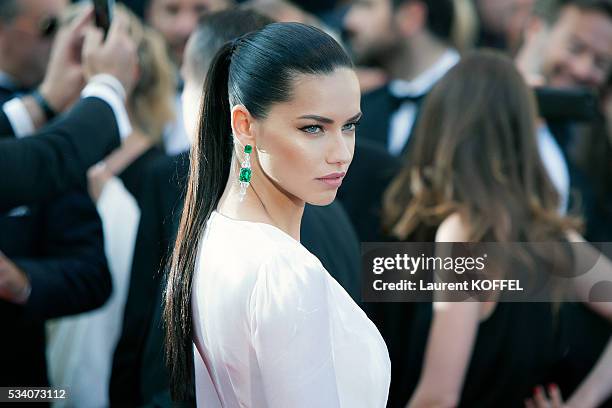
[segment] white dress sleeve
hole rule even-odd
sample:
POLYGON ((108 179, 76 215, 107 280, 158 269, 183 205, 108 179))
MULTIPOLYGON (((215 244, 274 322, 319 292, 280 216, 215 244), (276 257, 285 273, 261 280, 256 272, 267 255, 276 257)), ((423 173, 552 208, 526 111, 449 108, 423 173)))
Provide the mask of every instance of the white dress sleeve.
POLYGON ((334 363, 333 340, 330 322, 330 312, 328 298, 327 273, 319 263, 296 251, 289 251, 275 256, 262 265, 250 301, 250 325, 252 342, 261 374, 261 380, 266 398, 267 406, 283 408, 340 407, 334 363))

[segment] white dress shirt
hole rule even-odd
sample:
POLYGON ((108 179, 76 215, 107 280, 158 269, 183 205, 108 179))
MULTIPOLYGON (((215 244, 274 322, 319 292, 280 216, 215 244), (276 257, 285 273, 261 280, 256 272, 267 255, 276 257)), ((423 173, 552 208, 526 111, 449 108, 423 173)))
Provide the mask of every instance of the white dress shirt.
POLYGON ((191 141, 184 126, 182 101, 179 93, 174 100, 175 111, 176 115, 174 120, 167 124, 164 130, 163 137, 163 141, 165 152, 171 156, 179 154, 190 149, 191 145, 191 141))
MULTIPOLYGON (((22 137, 34 133, 35 127, 25 106, 21 100, 16 97, 4 103, 2 108, 7 117, 16 137, 22 137)), ((17 94, 18 92, 17 87, 13 78, 4 72, 0 71, 0 86, 17 94)))
MULTIPOLYGON (((125 105, 125 92, 120 82, 112 76, 105 74, 101 74, 91 78, 89 82, 83 90, 81 94, 82 98, 91 97, 96 97, 107 103, 111 108, 116 119, 120 135, 122 139, 126 138, 132 131, 132 129, 127 111, 125 105)), ((3 104, 2 109, 6 115, 17 138, 32 135, 35 131, 35 126, 23 102, 20 97, 16 97, 3 104)), ((5 73, 4 76, 0 75, 0 80, 7 79, 5 73)))
POLYGON ((560 196, 559 211, 563 214, 567 213, 569 199, 570 185, 570 181, 569 170, 565 158, 559 145, 547 126, 542 124, 538 129, 537 136, 538 149, 544 166, 547 171, 552 183, 557 190, 560 196))
MULTIPOLYGON (((460 56, 456 50, 449 48, 433 65, 414 79, 410 81, 400 80, 393 80, 389 85, 389 89, 392 94, 398 97, 404 97, 408 96, 415 97, 421 96, 429 92, 434 85, 460 60, 460 56)), ((417 106, 412 101, 406 101, 400 107, 391 117, 388 139, 388 151, 392 154, 396 156, 400 155, 409 138, 413 126, 415 121, 417 110, 417 106)))

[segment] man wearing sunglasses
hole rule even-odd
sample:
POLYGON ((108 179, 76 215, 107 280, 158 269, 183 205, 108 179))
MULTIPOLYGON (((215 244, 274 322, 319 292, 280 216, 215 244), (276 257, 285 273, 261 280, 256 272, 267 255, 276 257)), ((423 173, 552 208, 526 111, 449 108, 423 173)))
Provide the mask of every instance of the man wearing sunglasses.
POLYGON ((3 112, 9 120, 15 136, 24 136, 32 133, 65 109, 78 98, 78 94, 84 85, 79 70, 70 70, 54 77, 49 75, 43 80, 49 64, 50 52, 59 24, 59 17, 70 0, 1 0, 0 5, 0 104, 3 112))
POLYGON ((58 24, 57 19, 68 3, 68 0, 1 0, 0 5, 0 103, 4 103, 16 93, 22 93, 30 91, 40 84, 44 76, 48 61, 51 47, 58 24))
MULTIPOLYGON (((92 26, 93 13, 89 10, 57 34, 44 83, 60 84, 66 81, 66 73, 70 73, 79 89, 87 80, 87 85, 71 110, 48 126, 29 136, 19 133, 6 113, 5 104, 0 112, 0 320, 3 324, 0 347, 0 386, 48 386, 45 352, 45 321, 50 318, 83 312, 100 306, 110 295, 111 281, 104 256, 102 232, 96 209, 83 191, 76 190, 59 195, 84 181, 86 169, 106 155, 131 131, 124 104, 136 79, 136 47, 127 34, 127 21, 119 15, 113 22, 104 41, 102 31, 92 26)), ((26 97, 10 99, 26 105, 26 97)), ((27 33, 17 37, 27 41, 27 33)))

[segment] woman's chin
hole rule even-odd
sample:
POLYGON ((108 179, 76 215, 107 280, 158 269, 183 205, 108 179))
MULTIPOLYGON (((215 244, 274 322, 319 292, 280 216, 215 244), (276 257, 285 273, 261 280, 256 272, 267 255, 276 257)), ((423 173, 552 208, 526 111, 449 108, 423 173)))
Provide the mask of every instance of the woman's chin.
POLYGON ((335 200, 337 192, 337 190, 332 191, 321 194, 312 197, 311 196, 309 200, 304 200, 309 204, 319 206, 325 206, 330 204, 335 200))

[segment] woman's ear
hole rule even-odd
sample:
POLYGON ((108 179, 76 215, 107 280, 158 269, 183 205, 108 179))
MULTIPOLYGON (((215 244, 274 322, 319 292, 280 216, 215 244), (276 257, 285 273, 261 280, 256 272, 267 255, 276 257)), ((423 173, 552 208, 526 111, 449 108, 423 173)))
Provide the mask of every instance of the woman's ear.
POLYGON ((234 137, 238 139, 242 146, 248 145, 255 146, 254 118, 253 118, 244 105, 235 105, 231 111, 231 124, 234 137))

